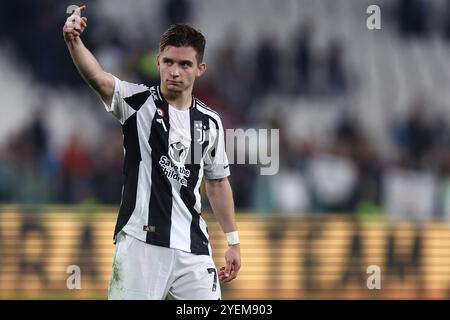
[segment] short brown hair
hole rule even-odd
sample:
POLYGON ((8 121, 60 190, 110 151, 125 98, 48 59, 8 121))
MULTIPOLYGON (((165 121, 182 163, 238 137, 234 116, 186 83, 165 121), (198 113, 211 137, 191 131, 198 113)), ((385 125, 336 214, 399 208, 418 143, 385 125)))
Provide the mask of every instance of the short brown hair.
POLYGON ((186 24, 173 24, 162 34, 161 40, 159 44, 159 49, 161 53, 167 46, 181 47, 185 46, 188 47, 192 47, 197 53, 197 62, 200 63, 203 61, 203 57, 205 48, 206 40, 202 33, 190 26, 186 24))

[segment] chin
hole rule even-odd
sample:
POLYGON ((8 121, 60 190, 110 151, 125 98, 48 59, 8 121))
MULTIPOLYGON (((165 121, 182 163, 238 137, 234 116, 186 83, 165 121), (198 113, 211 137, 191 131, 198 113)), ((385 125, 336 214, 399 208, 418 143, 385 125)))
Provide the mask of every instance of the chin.
POLYGON ((183 92, 183 88, 179 86, 173 85, 167 85, 167 90, 171 92, 178 93, 183 92))

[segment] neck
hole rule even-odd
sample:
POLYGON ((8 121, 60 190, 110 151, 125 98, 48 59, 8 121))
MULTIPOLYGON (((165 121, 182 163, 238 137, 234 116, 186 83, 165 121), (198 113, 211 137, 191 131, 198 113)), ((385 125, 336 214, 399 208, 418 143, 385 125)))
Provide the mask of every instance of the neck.
POLYGON ((177 109, 181 110, 181 111, 189 109, 192 103, 192 90, 186 90, 182 92, 177 92, 166 90, 168 89, 163 86, 161 86, 161 93, 168 103, 177 109))

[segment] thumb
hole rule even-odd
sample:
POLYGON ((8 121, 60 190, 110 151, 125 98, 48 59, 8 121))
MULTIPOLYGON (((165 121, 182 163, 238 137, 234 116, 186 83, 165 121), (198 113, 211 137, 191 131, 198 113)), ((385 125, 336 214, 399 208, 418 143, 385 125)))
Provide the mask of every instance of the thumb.
POLYGON ((76 9, 75 10, 73 14, 77 16, 81 17, 81 12, 85 10, 86 9, 86 5, 82 5, 84 6, 79 7, 76 9))

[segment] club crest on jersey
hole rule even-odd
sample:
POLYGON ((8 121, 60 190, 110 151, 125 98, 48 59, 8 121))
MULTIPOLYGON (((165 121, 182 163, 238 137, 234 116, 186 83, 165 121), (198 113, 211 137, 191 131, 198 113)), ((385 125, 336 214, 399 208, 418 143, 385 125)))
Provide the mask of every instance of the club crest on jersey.
POLYGON ((170 144, 169 147, 169 156, 171 160, 172 160, 174 164, 180 167, 184 166, 185 161, 187 157, 189 149, 189 146, 184 145, 180 140, 179 142, 175 142, 170 144))
POLYGON ((190 146, 191 144, 191 140, 189 135, 189 131, 180 129, 172 129, 169 134, 168 149, 168 157, 172 160, 173 164, 179 167, 184 167, 186 159, 189 153, 190 146))
POLYGON ((196 140, 199 144, 203 144, 206 140, 206 125, 202 125, 204 124, 200 121, 195 121, 195 132, 196 140))

